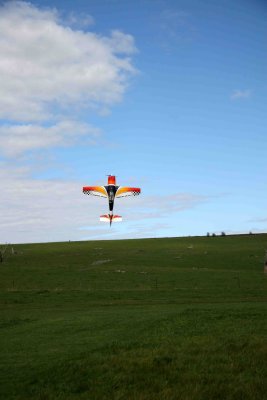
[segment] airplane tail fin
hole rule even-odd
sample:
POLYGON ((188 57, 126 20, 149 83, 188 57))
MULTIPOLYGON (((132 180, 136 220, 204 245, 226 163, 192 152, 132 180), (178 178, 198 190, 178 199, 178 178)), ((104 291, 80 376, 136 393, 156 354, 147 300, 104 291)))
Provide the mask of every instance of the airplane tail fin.
POLYGON ((100 217, 100 221, 102 222, 106 222, 110 223, 110 227, 113 221, 114 222, 120 222, 122 221, 122 217, 118 215, 107 214, 105 215, 101 215, 100 217))

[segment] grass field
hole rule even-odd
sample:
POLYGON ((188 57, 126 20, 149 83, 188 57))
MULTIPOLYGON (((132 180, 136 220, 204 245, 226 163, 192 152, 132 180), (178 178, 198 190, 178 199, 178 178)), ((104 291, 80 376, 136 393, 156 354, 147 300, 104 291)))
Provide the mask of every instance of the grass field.
POLYGON ((101 400, 122 399, 185 400, 236 399, 267 399, 267 277, 263 272, 264 257, 267 246, 267 234, 217 237, 199 237, 111 241, 14 245, 15 252, 0 264, 0 297, 1 305, 0 336, 0 399, 48 399, 94 399, 101 400))

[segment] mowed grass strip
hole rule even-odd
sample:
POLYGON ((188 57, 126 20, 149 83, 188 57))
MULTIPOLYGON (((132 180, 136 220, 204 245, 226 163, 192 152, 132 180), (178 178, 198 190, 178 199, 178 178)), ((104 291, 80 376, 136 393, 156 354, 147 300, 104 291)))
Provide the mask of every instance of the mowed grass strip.
POLYGON ((266 320, 267 278, 263 272, 263 262, 267 241, 267 235, 242 235, 238 236, 158 239, 18 245, 14 246, 15 254, 9 256, 1 265, 1 310, 0 331, 1 351, 0 378, 1 398, 10 399, 235 399, 263 399, 267 392, 267 324, 266 320))

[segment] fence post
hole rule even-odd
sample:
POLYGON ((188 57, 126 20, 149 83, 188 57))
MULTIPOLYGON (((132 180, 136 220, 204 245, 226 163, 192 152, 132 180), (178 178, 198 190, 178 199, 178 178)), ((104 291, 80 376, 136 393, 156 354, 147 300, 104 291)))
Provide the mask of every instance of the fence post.
POLYGON ((265 252, 264 268, 264 273, 267 274, 267 249, 265 252))

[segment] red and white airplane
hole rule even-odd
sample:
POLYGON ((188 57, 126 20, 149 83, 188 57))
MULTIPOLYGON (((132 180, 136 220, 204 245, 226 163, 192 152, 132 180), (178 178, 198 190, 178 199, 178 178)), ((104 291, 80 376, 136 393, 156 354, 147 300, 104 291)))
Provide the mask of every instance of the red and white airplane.
POLYGON ((112 175, 108 175, 108 182, 106 186, 87 186, 83 187, 83 193, 85 194, 108 198, 109 206, 109 214, 101 215, 100 217, 100 221, 105 222, 109 222, 111 227, 112 222, 118 222, 122 221, 122 217, 118 215, 113 215, 113 211, 114 203, 115 198, 119 198, 123 197, 140 195, 138 194, 142 193, 140 188, 129 187, 117 186, 116 183, 116 177, 112 175))

